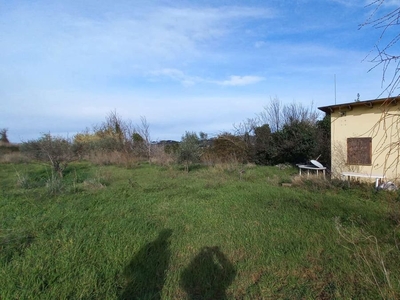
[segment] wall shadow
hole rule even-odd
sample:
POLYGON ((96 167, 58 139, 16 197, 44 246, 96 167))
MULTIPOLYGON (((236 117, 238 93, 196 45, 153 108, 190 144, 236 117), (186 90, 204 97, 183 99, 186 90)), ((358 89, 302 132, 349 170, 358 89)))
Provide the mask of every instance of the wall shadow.
POLYGON ((203 247, 197 256, 193 259, 188 267, 181 273, 181 285, 187 293, 189 299, 193 300, 196 299, 227 299, 226 290, 235 278, 236 272, 235 268, 216 245, 215 247, 203 247))
POLYGON ((125 280, 125 286, 118 299, 161 299, 161 293, 165 280, 166 271, 168 267, 171 253, 170 248, 170 243, 169 239, 172 234, 172 229, 164 229, 159 234, 158 238, 152 242, 148 243, 139 250, 126 267, 123 272, 123 276, 125 280))

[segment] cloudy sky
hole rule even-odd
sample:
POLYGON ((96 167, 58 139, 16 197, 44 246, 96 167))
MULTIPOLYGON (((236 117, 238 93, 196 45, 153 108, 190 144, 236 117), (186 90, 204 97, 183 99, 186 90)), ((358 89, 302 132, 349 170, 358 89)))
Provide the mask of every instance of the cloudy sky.
MULTIPOLYGON (((335 103, 335 75, 336 77, 336 103, 355 101, 359 92, 361 100, 376 99, 381 93, 382 68, 369 71, 373 66, 366 57, 379 38, 380 32, 369 27, 358 28, 370 15, 373 7, 366 7, 368 0, 229 0, 77 0, 0 0, 0 128, 8 128, 9 139, 15 143, 39 137, 42 133, 70 136, 102 122, 111 111, 115 111, 124 119, 139 124, 141 115, 147 118, 153 140, 172 139, 180 140, 185 131, 203 131, 212 136, 224 131, 231 131, 234 124, 256 116, 271 99, 277 97, 284 103, 300 103, 317 107, 335 103)), ((382 10, 392 10, 400 1, 387 0, 382 10)))

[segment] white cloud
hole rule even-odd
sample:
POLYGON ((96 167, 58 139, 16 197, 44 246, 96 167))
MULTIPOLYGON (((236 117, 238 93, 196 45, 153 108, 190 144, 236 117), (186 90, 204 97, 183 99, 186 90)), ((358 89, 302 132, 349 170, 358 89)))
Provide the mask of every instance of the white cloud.
POLYGON ((164 74, 186 86, 190 86, 203 80, 197 76, 198 70, 195 65, 200 61, 207 61, 208 57, 221 53, 225 47, 225 42, 240 32, 244 19, 261 19, 274 17, 272 10, 266 8, 236 7, 163 7, 157 6, 139 7, 127 13, 117 12, 106 14, 96 18, 69 10, 62 10, 56 6, 44 6, 39 9, 33 4, 26 4, 0 14, 0 38, 1 42, 0 71, 0 78, 5 77, 4 83, 8 88, 18 82, 30 87, 42 88, 55 87, 95 86, 101 81, 105 82, 110 79, 124 77, 142 78, 149 74, 149 70, 164 70, 164 74), (186 74, 170 72, 174 69, 184 69, 186 74), (2 69, 7 70, 7 75, 2 75, 2 69))
POLYGON ((258 83, 259 82, 264 80, 265 78, 257 76, 229 76, 231 77, 227 80, 225 80, 217 83, 221 84, 219 85, 230 86, 241 86, 258 83))
POLYGON ((123 60, 128 58, 138 63, 144 58, 162 60, 173 58, 183 59, 188 54, 194 54, 198 53, 197 47, 210 40, 216 40, 234 31, 233 22, 242 18, 264 18, 271 17, 269 10, 243 7, 197 8, 175 8, 161 7, 145 10, 139 10, 127 16, 111 15, 101 21, 57 11, 37 11, 29 8, 19 9, 2 15, 3 21, 0 25, 2 41, 2 50, 10 53, 19 52, 28 52, 37 56, 36 58, 42 60, 59 60, 63 58, 69 61, 78 58, 80 63, 96 59, 100 61, 106 57, 110 60, 123 60), (12 46, 18 43, 22 48, 16 49, 12 46))
POLYGON ((165 68, 163 69, 149 72, 148 74, 151 76, 163 76, 168 77, 176 81, 179 81, 182 85, 186 86, 190 86, 193 85, 198 82, 203 81, 201 78, 197 77, 191 77, 187 75, 182 71, 177 69, 169 68, 165 68))
POLYGON ((183 71, 176 69, 169 69, 167 68, 159 70, 150 72, 149 75, 156 76, 165 76, 174 80, 178 81, 185 86, 189 86, 193 85, 197 83, 205 83, 216 84, 226 86, 242 86, 257 83, 264 80, 265 78, 257 76, 230 76, 228 80, 221 81, 191 76, 186 75, 183 71))

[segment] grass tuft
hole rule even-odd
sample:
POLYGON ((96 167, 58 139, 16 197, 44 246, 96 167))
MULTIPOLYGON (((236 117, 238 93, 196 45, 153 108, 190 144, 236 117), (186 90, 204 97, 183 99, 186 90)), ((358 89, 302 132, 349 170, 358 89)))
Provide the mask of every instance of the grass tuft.
POLYGON ((51 195, 56 195, 61 193, 63 188, 63 184, 62 180, 63 179, 58 176, 53 174, 48 178, 45 185, 48 193, 51 195))
POLYGON ((17 180, 17 187, 25 189, 29 189, 30 187, 29 176, 27 174, 16 172, 17 180))

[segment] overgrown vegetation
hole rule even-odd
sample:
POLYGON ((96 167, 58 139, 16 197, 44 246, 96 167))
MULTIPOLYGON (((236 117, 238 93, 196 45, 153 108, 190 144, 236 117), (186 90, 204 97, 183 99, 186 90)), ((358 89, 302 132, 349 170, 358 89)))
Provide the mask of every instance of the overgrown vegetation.
POLYGON ((200 149, 200 140, 196 133, 192 132, 186 132, 184 136, 182 138, 178 152, 178 162, 184 164, 186 172, 189 172, 189 168, 190 164, 196 163, 200 161, 201 152, 200 149))
POLYGON ((50 134, 44 134, 41 138, 23 143, 21 147, 21 152, 22 152, 33 159, 50 164, 52 168, 52 172, 53 176, 63 177, 63 173, 66 168, 70 162, 74 160, 75 156, 72 143, 68 139, 61 137, 53 136, 49 133, 50 134))
MULTIPOLYGON (((115 110, 109 113, 104 122, 89 128, 69 139, 48 133, 35 140, 26 141, 20 145, 21 153, 36 160, 48 163, 53 167, 53 173, 61 178, 68 163, 75 160, 86 161, 101 165, 115 164, 130 167, 142 161, 164 165, 176 162, 183 164, 184 169, 188 172, 191 165, 198 163, 209 165, 231 162, 238 163, 254 163, 262 165, 266 165, 307 163, 311 159, 319 158, 323 164, 329 167, 330 161, 330 126, 329 117, 318 120, 319 115, 313 108, 294 103, 285 105, 277 98, 273 98, 256 119, 249 119, 236 126, 233 133, 227 132, 222 133, 215 137, 210 138, 204 133, 186 132, 182 137, 181 141, 151 141, 150 126, 145 117, 141 117, 141 124, 133 125, 131 121, 122 119, 115 110)), ((10 153, 11 146, 3 142, 0 146, 0 155, 5 152, 10 153)), ((7 129, 3 129, 0 133, 1 140, 7 140, 7 129)), ((8 157, 2 157, 2 161, 13 161, 8 157)))
POLYGON ((131 168, 93 165, 87 162, 72 162, 65 168, 63 178, 57 177, 62 186, 52 180, 52 166, 41 164, 2 164, 0 171, 0 221, 0 299, 29 298, 46 299, 75 298, 114 299, 142 298, 173 299, 360 299, 400 298, 400 262, 397 244, 399 236, 398 228, 400 217, 394 214, 400 202, 398 192, 376 192, 371 185, 348 186, 340 181, 327 181, 320 178, 298 178, 296 169, 289 167, 268 167, 230 163, 194 168, 187 174, 174 165, 166 166, 144 163, 131 168), (292 186, 281 186, 288 181, 292 186))

